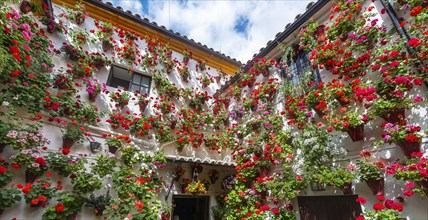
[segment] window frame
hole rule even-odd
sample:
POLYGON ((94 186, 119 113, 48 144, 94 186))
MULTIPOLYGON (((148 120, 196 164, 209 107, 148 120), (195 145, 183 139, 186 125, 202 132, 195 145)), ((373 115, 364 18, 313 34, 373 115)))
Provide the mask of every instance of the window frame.
MULTIPOLYGON (((133 71, 128 81, 127 82, 128 86, 127 84, 126 90, 132 92, 136 91, 137 89, 136 90, 132 89, 134 87, 132 86, 137 86, 140 93, 145 93, 150 94, 152 85, 152 76, 139 71, 133 71), (140 78, 139 83, 134 83, 134 78, 137 74, 140 78), (147 85, 144 85, 144 79, 148 79, 148 81, 147 85), (143 91, 142 88, 147 89, 147 92, 143 91)), ((116 79, 116 80, 120 80, 127 81, 124 79, 122 79, 116 76, 114 76, 114 72, 115 68, 118 68, 127 71, 129 74, 130 70, 130 69, 124 66, 116 64, 112 64, 110 69, 108 78, 106 82, 106 85, 113 88, 118 88, 119 85, 115 87, 116 86, 112 86, 112 82, 116 79)))

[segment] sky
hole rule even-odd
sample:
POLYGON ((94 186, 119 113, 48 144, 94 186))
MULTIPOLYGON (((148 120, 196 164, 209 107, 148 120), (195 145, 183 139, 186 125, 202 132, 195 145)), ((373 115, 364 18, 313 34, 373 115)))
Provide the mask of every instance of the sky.
POLYGON ((258 53, 261 48, 266 46, 267 41, 273 40, 278 32, 282 32, 287 24, 293 22, 297 14, 303 14, 309 1, 303 0, 103 0, 112 2, 114 6, 120 6, 125 10, 130 10, 135 13, 147 18, 151 21, 186 36, 211 48, 244 63, 251 59, 255 53, 258 53))

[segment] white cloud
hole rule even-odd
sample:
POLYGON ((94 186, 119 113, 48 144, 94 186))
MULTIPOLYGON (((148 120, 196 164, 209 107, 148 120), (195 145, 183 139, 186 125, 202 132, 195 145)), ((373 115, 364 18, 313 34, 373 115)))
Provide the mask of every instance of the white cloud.
POLYGON ((178 1, 174 0, 167 1, 153 0, 149 1, 148 15, 142 14, 143 5, 136 0, 114 0, 115 5, 120 5, 124 8, 149 18, 150 20, 189 37, 208 46, 208 47, 244 62, 252 58, 253 54, 257 53, 261 47, 265 47, 268 40, 273 40, 276 34, 283 31, 286 24, 294 21, 295 16, 305 12, 306 5, 311 1, 302 0, 298 1, 280 0, 267 0, 259 1, 255 0, 245 1, 219 0, 209 0, 205 1, 199 0, 178 1), (247 34, 238 33, 234 28, 236 22, 241 15, 249 18, 249 25, 247 29, 247 34))

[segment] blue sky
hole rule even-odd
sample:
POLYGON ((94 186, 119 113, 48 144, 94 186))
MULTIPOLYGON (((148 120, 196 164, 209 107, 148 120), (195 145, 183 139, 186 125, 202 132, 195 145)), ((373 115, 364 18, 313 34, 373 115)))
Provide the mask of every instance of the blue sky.
POLYGON ((264 46, 268 40, 272 40, 277 32, 282 32, 286 24, 294 21, 295 16, 304 12, 307 4, 312 1, 300 0, 193 0, 111 0, 114 6, 120 6, 126 10, 130 10, 157 23, 182 34, 186 35, 194 40, 243 62, 247 61, 264 46))

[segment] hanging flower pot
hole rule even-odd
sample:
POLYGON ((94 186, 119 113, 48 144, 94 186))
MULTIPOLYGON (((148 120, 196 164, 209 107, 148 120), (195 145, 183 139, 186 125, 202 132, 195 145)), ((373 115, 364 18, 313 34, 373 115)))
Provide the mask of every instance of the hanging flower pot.
POLYGON ((264 68, 261 72, 264 77, 268 77, 269 75, 269 67, 267 66, 266 65, 265 70, 264 68))
POLYGON ((31 171, 27 169, 25 172, 25 179, 26 183, 33 183, 37 178, 41 176, 41 174, 38 174, 31 171))
POLYGON ((106 52, 110 50, 111 49, 111 45, 109 41, 103 41, 102 44, 102 48, 104 52, 106 52))
POLYGON ((85 20, 85 17, 82 15, 77 15, 75 19, 76 24, 79 25, 83 24, 85 20))
POLYGON ((336 97, 336 99, 341 106, 343 107, 347 106, 350 102, 350 101, 345 99, 342 97, 336 97))
POLYGON ((182 62, 186 64, 189 62, 190 58, 186 56, 184 58, 183 56, 182 62))
POLYGON ((161 220, 170 220, 170 213, 165 213, 164 211, 161 215, 161 220))
POLYGON ((105 209, 106 208, 102 208, 98 209, 95 209, 96 216, 102 216, 105 209))
POLYGON ((26 0, 23 0, 21 3, 20 7, 20 11, 24 14, 26 14, 32 11, 33 9, 31 4, 30 1, 26 0))
POLYGON ((184 146, 178 146, 177 149, 178 152, 182 152, 184 148, 184 146))
POLYGON ((360 141, 364 139, 364 125, 358 125, 360 126, 353 127, 349 127, 347 131, 347 132, 352 140, 353 142, 360 141))
POLYGON ((174 130, 176 126, 177 122, 177 120, 172 120, 170 126, 172 130, 174 130))
POLYGON ((69 138, 63 137, 63 148, 65 148, 69 149, 74 145, 74 141, 73 140, 69 138))
POLYGON ((88 93, 89 99, 91 102, 95 102, 98 96, 98 94, 92 93, 90 93, 89 95, 88 93))
POLYGON ((216 83, 220 83, 221 78, 219 77, 221 76, 214 76, 214 78, 216 82, 216 83))
POLYGON ((140 110, 141 113, 144 112, 148 105, 148 103, 144 102, 138 102, 138 103, 140 110))
POLYGON ((420 152, 420 143, 418 142, 411 142, 404 140, 400 140, 402 141, 397 141, 396 143, 401 149, 406 157, 410 158, 411 154, 415 152, 420 152))
POLYGON ((2 144, 4 143, 0 144, 0 153, 2 153, 3 152, 5 147, 6 147, 6 144, 2 144))
POLYGON ((226 127, 229 126, 230 122, 228 118, 224 119, 223 120, 224 127, 225 125, 226 127))
POLYGON ((99 60, 94 61, 94 67, 97 68, 95 69, 99 71, 100 70, 105 66, 104 61, 101 59, 97 59, 99 60))
POLYGON ((267 195, 267 191, 263 191, 260 193, 261 199, 266 200, 267 195))
POLYGON ((251 107, 251 111, 255 112, 258 108, 258 105, 256 104, 252 104, 251 107))
POLYGON ((401 120, 405 118, 405 109, 398 109, 396 110, 391 112, 387 112, 386 114, 381 116, 384 120, 388 122, 393 124, 400 123, 402 125, 406 124, 404 120, 401 120))
POLYGON ((348 182, 350 183, 344 184, 345 185, 338 187, 343 191, 344 195, 351 195, 353 194, 352 189, 352 182, 348 182))
POLYGON ((261 177, 267 177, 270 170, 269 167, 260 167, 261 177))
POLYGON ((314 107, 313 109, 320 118, 322 118, 324 115, 323 111, 314 107))
POLYGON ((108 146, 109 150, 110 153, 115 154, 118 149, 118 147, 116 146, 108 146))
POLYGON ((73 214, 67 216, 66 219, 67 220, 75 220, 77 215, 77 213, 73 213, 73 214))
POLYGON ((382 176, 379 180, 373 179, 366 180, 366 182, 369 187, 375 196, 376 195, 383 195, 384 193, 384 179, 382 176))

